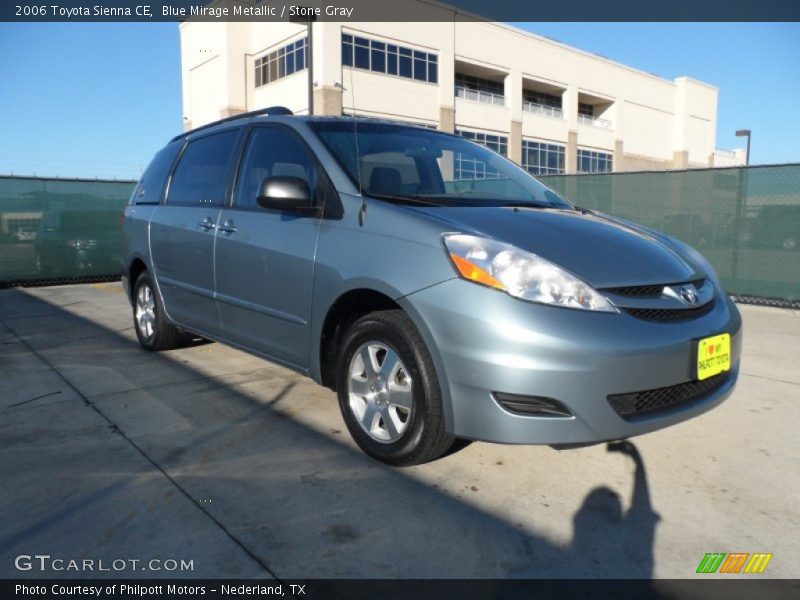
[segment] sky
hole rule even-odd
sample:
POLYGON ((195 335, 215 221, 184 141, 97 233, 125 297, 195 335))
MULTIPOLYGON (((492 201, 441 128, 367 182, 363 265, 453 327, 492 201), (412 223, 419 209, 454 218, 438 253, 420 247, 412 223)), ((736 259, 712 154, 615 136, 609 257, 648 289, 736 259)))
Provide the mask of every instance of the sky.
MULTIPOLYGON (((0 174, 32 174, 69 177, 137 178, 155 152, 182 129, 179 38, 177 23, 88 24, 84 23, 22 24, 0 23, 0 174)), ((800 58, 800 24, 630 23, 515 23, 525 29, 669 79, 686 75, 715 85, 720 89, 717 148, 741 147, 743 140, 734 136, 736 129, 749 128, 753 131, 751 157, 752 164, 800 162, 800 58)))

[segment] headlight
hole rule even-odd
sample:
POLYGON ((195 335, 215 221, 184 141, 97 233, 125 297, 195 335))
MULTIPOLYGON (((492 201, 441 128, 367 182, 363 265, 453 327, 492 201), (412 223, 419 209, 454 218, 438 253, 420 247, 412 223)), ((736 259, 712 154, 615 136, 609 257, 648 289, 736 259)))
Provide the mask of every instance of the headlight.
POLYGON ((534 302, 570 308, 606 312, 618 312, 615 307, 588 284, 543 258, 510 245, 486 238, 463 234, 447 234, 443 238, 446 249, 459 275, 468 280, 504 291, 512 296, 534 302))

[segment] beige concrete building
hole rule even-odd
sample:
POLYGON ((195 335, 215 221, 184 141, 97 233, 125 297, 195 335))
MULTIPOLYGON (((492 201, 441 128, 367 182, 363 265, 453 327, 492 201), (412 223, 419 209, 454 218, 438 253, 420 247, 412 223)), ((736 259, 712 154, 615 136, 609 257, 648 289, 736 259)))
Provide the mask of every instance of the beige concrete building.
MULTIPOLYGON (((377 22, 363 23, 317 22, 313 24, 313 101, 315 114, 353 114, 406 121, 458 133, 500 151, 535 174, 676 169, 744 163, 742 155, 715 151, 718 88, 686 76, 671 81, 502 23, 472 21, 460 22, 433 21, 408 23, 377 22)), ((216 23, 186 22, 181 25, 184 124, 189 129, 235 113, 281 104, 300 114, 308 113, 308 45, 306 25, 290 23, 216 23)), ((434 13, 438 8, 420 2, 417 14, 434 13)))

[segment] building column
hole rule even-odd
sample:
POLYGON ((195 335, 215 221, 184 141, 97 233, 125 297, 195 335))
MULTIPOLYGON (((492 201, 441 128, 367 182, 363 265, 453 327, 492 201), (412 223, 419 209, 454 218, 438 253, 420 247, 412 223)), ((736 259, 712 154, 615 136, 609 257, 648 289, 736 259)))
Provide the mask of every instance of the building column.
POLYGON ((510 121, 510 132, 508 148, 508 158, 521 166, 522 158, 522 125, 521 121, 515 120, 510 121))
POLYGON ((327 115, 338 116, 342 114, 342 100, 343 92, 341 56, 341 22, 316 21, 312 24, 313 36, 313 85, 312 102, 315 115, 327 115))
POLYGON ((248 79, 253 77, 254 70, 249 65, 247 59, 251 37, 251 23, 228 22, 220 25, 219 29, 215 29, 215 33, 221 37, 217 38, 222 41, 221 54, 216 60, 223 60, 224 77, 217 83, 223 91, 220 112, 220 117, 224 118, 237 115, 248 110, 248 79))
POLYGON ((613 157, 613 171, 618 172, 626 170, 625 162, 624 157, 624 145, 622 140, 615 140, 614 152, 613 157))
POLYGON ((228 106, 220 110, 220 118, 222 119, 238 115, 248 111, 246 109, 232 106, 228 106))
POLYGON ((673 168, 678 169, 684 169, 688 168, 688 150, 676 150, 673 154, 673 168))
POLYGON ((455 133, 455 108, 452 106, 440 106, 439 117, 439 130, 451 133, 455 133))
POLYGON ((523 81, 522 72, 512 69, 505 79, 504 88, 507 106, 510 112, 510 119, 512 123, 516 121, 522 122, 523 90, 523 81))
POLYGON ((577 131, 571 130, 568 133, 568 138, 565 153, 565 166, 566 174, 575 174, 578 170, 577 151, 578 147, 577 138, 577 131))
POLYGON ((314 114, 317 115, 340 116, 342 113, 342 91, 341 87, 327 85, 323 85, 315 88, 313 92, 314 114))
POLYGON ((578 116, 578 90, 576 84, 569 84, 562 95, 562 109, 569 131, 577 131, 578 123, 577 114, 578 116))
POLYGON ((439 47, 438 91, 439 111, 439 130, 455 134, 456 126, 456 115, 454 91, 455 77, 455 28, 442 26, 439 47))

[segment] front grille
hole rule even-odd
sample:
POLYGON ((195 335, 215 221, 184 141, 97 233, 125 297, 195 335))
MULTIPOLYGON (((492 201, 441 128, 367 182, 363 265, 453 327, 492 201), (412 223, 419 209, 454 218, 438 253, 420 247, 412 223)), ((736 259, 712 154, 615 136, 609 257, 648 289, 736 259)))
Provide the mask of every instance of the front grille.
POLYGON ((683 309, 667 309, 645 308, 622 308, 628 313, 635 317, 646 320, 657 321, 672 321, 693 319, 704 315, 711 311, 714 305, 713 300, 702 306, 683 309))
POLYGON ((672 386, 631 393, 610 395, 606 398, 612 407, 623 419, 630 420, 686 405, 701 400, 722 387, 730 376, 730 372, 725 372, 701 381, 692 381, 672 386))
MULTIPOLYGON (((632 286, 609 288, 605 289, 607 292, 622 296, 635 297, 661 297, 664 287, 686 285, 686 283, 680 283, 678 284, 664 284, 654 285, 632 286)), ((694 285, 696 289, 702 288, 706 279, 699 279, 694 281, 688 282, 694 285)))
POLYGON ((661 295, 665 286, 663 285, 651 285, 649 286, 634 286, 614 288, 610 288, 603 290, 617 295, 635 297, 649 297, 647 296, 657 297, 661 295))

